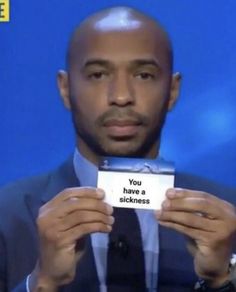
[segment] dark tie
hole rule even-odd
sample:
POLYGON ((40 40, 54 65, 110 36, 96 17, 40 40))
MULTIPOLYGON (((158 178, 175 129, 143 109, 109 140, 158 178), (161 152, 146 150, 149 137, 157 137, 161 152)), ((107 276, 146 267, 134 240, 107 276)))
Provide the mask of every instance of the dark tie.
POLYGON ((109 245, 107 259, 107 286, 108 292, 115 292, 138 291, 143 292, 146 290, 145 279, 145 272, 144 255, 142 245, 141 231, 137 216, 134 209, 122 208, 114 208, 114 212, 115 222, 112 231, 109 236, 109 245))

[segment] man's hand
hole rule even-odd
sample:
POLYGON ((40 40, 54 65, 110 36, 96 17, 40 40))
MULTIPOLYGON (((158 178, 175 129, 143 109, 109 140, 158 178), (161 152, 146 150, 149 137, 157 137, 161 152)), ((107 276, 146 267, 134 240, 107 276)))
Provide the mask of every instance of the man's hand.
POLYGON ((69 283, 74 279, 76 266, 84 251, 85 245, 85 236, 95 232, 102 232, 107 233, 111 231, 114 219, 111 215, 113 211, 112 207, 103 202, 104 194, 103 190, 92 188, 70 188, 63 191, 46 204, 40 208, 37 221, 39 240, 40 256, 36 267, 30 278, 30 285, 31 291, 38 291, 39 286, 43 291, 56 291, 59 286, 69 283))
POLYGON ((210 194, 198 191, 194 191, 185 189, 169 189, 166 195, 166 199, 162 205, 162 209, 155 212, 160 225, 171 228, 184 234, 189 238, 188 245, 189 250, 194 258, 194 265, 196 274, 207 281, 211 287, 216 287, 221 285, 229 278, 229 265, 233 244, 235 244, 236 224, 236 213, 235 206, 210 194))

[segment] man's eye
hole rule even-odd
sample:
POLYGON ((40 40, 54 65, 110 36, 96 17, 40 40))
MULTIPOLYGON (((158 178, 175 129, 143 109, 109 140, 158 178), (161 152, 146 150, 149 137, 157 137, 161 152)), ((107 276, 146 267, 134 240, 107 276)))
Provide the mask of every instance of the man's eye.
POLYGON ((155 75, 147 72, 142 72, 137 74, 136 73, 136 77, 143 80, 155 79, 155 75))
POLYGON ((105 78, 108 74, 104 72, 100 71, 91 73, 88 75, 89 79, 100 80, 105 78))

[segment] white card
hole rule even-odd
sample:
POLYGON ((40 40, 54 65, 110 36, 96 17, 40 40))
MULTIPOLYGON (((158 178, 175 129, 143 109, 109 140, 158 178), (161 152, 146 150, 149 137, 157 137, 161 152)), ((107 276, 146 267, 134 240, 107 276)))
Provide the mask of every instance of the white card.
POLYGON ((119 207, 139 209, 160 209, 161 205, 165 198, 166 189, 173 188, 174 184, 174 173, 147 173, 131 172, 111 171, 107 171, 99 170, 98 175, 98 181, 97 186, 105 191, 105 202, 106 202, 115 207, 119 207))

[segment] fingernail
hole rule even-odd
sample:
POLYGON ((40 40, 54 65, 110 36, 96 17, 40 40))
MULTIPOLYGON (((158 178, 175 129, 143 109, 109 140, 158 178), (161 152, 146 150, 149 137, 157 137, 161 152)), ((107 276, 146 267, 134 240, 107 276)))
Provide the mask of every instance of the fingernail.
POLYGON ((166 209, 170 207, 171 204, 169 200, 165 200, 162 204, 162 208, 166 209))
POLYGON ((158 220, 160 217, 162 212, 160 211, 162 210, 155 210, 155 215, 157 218, 158 220))
POLYGON ((103 198, 105 194, 104 190, 103 190, 99 188, 97 189, 96 190, 97 195, 99 198, 103 198))
POLYGON ((111 225, 107 225, 108 232, 110 232, 112 229, 111 225))
POLYGON ((109 224, 112 224, 110 225, 114 224, 115 218, 113 216, 109 216, 108 220, 109 224))
POLYGON ((110 205, 106 204, 106 207, 109 215, 113 213, 113 207, 110 205))
POLYGON ((174 189, 168 189, 166 194, 168 194, 166 195, 170 198, 174 198, 176 195, 176 190, 174 189))

